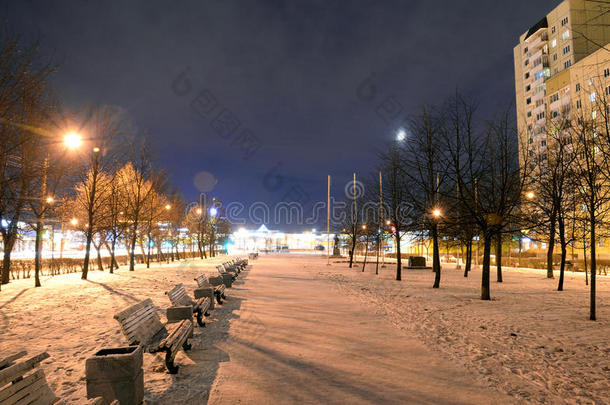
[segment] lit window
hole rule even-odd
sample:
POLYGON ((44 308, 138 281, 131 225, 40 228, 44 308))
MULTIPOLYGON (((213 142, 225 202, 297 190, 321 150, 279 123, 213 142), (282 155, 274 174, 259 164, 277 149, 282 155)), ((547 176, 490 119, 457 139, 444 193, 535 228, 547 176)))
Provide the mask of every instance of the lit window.
POLYGON ((562 35, 562 40, 566 40, 570 37, 570 33, 569 30, 566 30, 562 35))
POLYGON ((595 102, 596 100, 596 92, 592 92, 590 95, 590 100, 591 102, 595 102))
POLYGON ((554 39, 552 41, 552 46, 553 48, 556 47, 557 43, 557 41, 558 40, 554 39))
POLYGON ((595 110, 593 111, 592 112, 592 118, 594 121, 597 117, 597 111, 595 110))

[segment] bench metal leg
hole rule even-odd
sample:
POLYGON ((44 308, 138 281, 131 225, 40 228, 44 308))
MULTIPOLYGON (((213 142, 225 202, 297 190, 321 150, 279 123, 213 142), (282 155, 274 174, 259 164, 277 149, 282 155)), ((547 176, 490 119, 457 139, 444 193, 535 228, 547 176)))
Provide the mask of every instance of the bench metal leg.
POLYGON ((226 300, 227 298, 225 293, 223 292, 221 295, 222 298, 226 300))
POLYGON ((172 354, 170 348, 166 349, 165 360, 166 367, 170 375, 171 374, 177 374, 180 366, 174 365, 174 357, 172 354))
POLYGON ((221 294, 219 293, 215 293, 216 300, 219 305, 223 305, 222 304, 221 294))
POLYGON ((203 322, 203 314, 200 310, 196 312, 196 316, 197 324, 201 327, 205 327, 205 322, 203 322))
POLYGON ((184 350, 184 351, 188 351, 191 350, 192 346, 193 345, 187 342, 189 341, 185 341, 182 346, 184 350))

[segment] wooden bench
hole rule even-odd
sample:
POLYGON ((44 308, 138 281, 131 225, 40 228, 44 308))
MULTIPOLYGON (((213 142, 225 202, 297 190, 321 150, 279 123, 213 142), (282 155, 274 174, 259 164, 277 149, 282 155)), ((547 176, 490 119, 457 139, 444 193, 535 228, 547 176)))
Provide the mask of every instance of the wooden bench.
POLYGON ((183 284, 179 284, 165 294, 168 296, 173 306, 192 306, 192 313, 196 315, 197 324, 202 327, 205 327, 205 323, 203 320, 203 316, 209 316, 208 311, 210 307, 210 299, 206 297, 193 300, 188 294, 183 284))
POLYGON ((191 335, 194 328, 191 320, 182 320, 174 323, 162 324, 153 305, 152 300, 150 298, 133 305, 114 315, 114 317, 119 323, 123 333, 127 338, 129 345, 141 345, 146 352, 150 353, 165 352, 165 362, 167 369, 170 374, 174 374, 178 372, 178 366, 174 365, 174 360, 177 353, 180 348, 186 351, 191 349, 188 339, 191 335))
POLYGON ((214 294, 216 298, 218 304, 222 305, 222 298, 226 299, 225 290, 225 284, 214 285, 210 284, 207 279, 205 273, 195 278, 195 282, 196 281, 199 288, 205 288, 210 287, 214 289, 214 294))
POLYGON ((237 276, 237 272, 238 271, 229 270, 228 271, 224 264, 216 266, 217 270, 220 275, 230 275, 230 276, 233 281, 236 280, 237 276))
MULTIPOLYGON (((50 357, 48 353, 44 352, 31 357, 26 360, 16 361, 26 355, 26 351, 19 352, 0 359, 0 404, 5 405, 20 405, 24 404, 49 405, 57 403, 64 404, 66 403, 58 398, 49 386, 46 380, 44 372, 39 366, 41 362, 50 357)), ((104 402, 102 398, 98 397, 81 403, 89 405, 102 405, 104 402)), ((119 405, 119 402, 115 400, 109 405, 119 405)))

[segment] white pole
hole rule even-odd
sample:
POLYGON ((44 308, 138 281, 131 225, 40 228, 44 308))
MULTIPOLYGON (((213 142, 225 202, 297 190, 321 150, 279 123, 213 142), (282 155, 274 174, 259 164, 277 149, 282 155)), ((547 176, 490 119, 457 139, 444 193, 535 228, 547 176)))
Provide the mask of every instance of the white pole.
POLYGON ((327 265, 330 265, 330 189, 331 177, 332 176, 328 175, 327 182, 327 234, 327 265))

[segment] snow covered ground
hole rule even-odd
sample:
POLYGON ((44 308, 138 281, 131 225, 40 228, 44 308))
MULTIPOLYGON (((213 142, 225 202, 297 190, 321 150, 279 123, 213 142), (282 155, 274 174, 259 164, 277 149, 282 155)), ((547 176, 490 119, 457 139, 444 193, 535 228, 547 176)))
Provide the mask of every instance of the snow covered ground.
MULTIPOLYGON (((588 321, 588 291, 582 274, 568 272, 563 293, 555 291, 557 280, 547 280, 543 271, 506 270, 503 284, 492 283, 492 302, 479 301, 480 271, 474 271, 465 279, 460 271, 444 266, 440 290, 432 290, 433 274, 428 270, 404 270, 402 283, 393 280, 394 268, 388 265, 375 277, 374 264, 368 264, 365 273, 333 261, 327 266, 325 257, 298 255, 263 255, 228 293, 229 301, 212 311, 207 328, 195 328, 192 352, 178 354, 176 362, 181 367, 178 375, 165 374, 162 356, 144 355, 146 404, 192 404, 211 403, 344 403, 403 402, 414 403, 509 403, 515 401, 533 403, 608 403, 610 388, 610 278, 598 277, 598 322, 588 321)), ((190 293, 195 286, 194 277, 202 272, 212 274, 225 257, 159 265, 147 270, 140 265, 134 273, 123 269, 113 275, 93 270, 86 282, 77 273, 42 279, 43 288, 32 288, 33 280, 17 280, 2 288, 0 295, 0 354, 26 349, 31 352, 48 351, 52 357, 42 365, 55 392, 75 404, 85 398, 85 359, 103 347, 123 346, 126 342, 112 314, 148 296, 162 311, 170 304, 164 293, 176 283, 184 283, 190 293)))
POLYGON ((347 270, 344 263, 336 263, 329 269, 320 269, 319 276, 333 280, 338 290, 363 302, 369 303, 397 327, 416 333, 420 339, 483 378, 492 386, 528 403, 590 403, 605 404, 610 402, 610 278, 598 275, 598 321, 588 321, 589 291, 582 273, 567 273, 563 292, 556 291, 558 274, 555 279, 547 279, 545 271, 535 270, 504 270, 504 283, 492 282, 492 302, 479 300, 481 277, 480 271, 473 271, 467 279, 454 267, 443 266, 441 289, 432 289, 433 273, 429 270, 403 270, 402 282, 393 281, 395 267, 382 268, 380 276, 374 276, 374 264, 367 264, 366 273, 360 273, 361 263, 358 269, 347 270))

